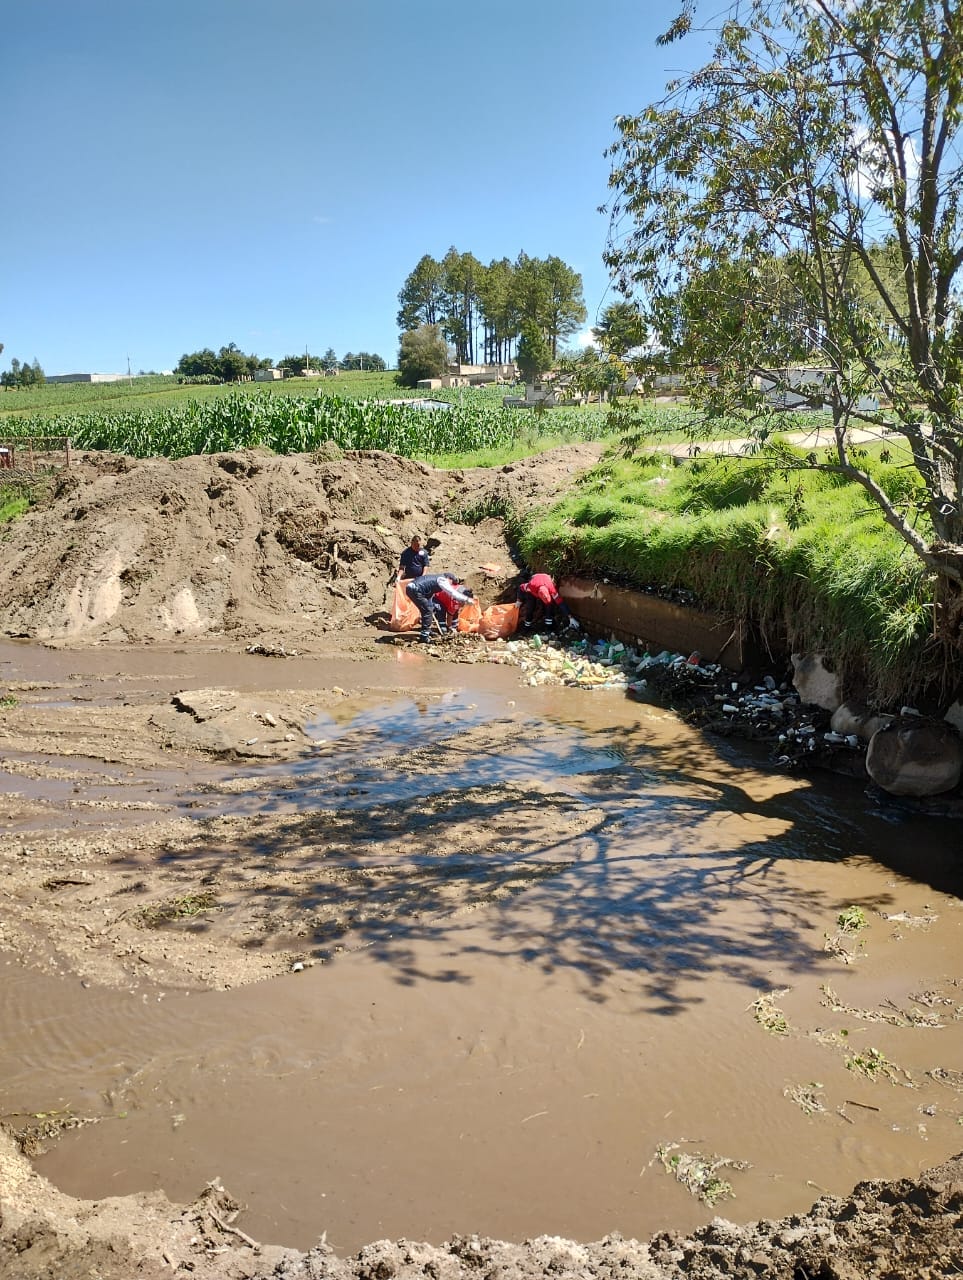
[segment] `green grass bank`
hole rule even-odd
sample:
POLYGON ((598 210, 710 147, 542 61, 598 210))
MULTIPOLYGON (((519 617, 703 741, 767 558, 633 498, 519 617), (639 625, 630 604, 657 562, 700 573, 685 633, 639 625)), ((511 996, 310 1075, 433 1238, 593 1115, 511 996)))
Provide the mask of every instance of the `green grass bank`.
MULTIPOLYGON (((795 651, 823 652, 843 672, 847 687, 879 705, 896 704, 953 681, 946 654, 932 639, 934 580, 870 504, 862 489, 829 473, 800 469, 803 453, 779 442, 754 458, 700 457, 682 461, 647 452, 630 458, 609 455, 560 504, 516 530, 526 560, 559 576, 572 573, 608 578, 639 588, 676 588, 691 592, 704 608, 750 622, 764 646, 780 657, 795 651)), ((864 461, 892 498, 909 503, 919 496, 915 470, 871 455, 864 461)))

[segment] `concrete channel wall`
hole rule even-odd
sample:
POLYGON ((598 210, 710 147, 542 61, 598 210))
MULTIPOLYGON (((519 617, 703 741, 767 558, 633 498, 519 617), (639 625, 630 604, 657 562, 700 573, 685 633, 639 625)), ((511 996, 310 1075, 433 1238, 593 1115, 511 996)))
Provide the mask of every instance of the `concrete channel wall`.
POLYGON ((652 650, 666 649, 686 654, 697 651, 704 662, 719 663, 733 672, 740 672, 754 660, 755 655, 745 623, 677 604, 646 593, 585 578, 567 577, 559 584, 561 593, 575 616, 591 630, 606 634, 613 633, 618 639, 634 644, 641 644, 652 650))

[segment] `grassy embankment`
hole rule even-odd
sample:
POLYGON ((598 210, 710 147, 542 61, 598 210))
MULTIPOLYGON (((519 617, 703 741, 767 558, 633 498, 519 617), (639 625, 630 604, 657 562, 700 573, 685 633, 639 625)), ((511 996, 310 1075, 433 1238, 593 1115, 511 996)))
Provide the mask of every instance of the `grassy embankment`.
MULTIPOLYGON (((931 642, 933 582, 921 565, 882 520, 861 489, 830 474, 798 468, 804 453, 779 442, 756 458, 700 457, 683 461, 648 452, 628 459, 612 453, 551 510, 516 527, 515 532, 527 561, 561 576, 571 573, 610 578, 630 586, 683 588, 693 593, 705 608, 749 621, 775 654, 817 650, 829 655, 845 675, 849 686, 879 704, 899 703, 941 677, 943 653, 931 642)), ((865 462, 895 501, 911 503, 919 496, 917 475, 911 467, 881 460, 870 449, 865 462)), ((464 512, 470 520, 490 512, 464 512)))

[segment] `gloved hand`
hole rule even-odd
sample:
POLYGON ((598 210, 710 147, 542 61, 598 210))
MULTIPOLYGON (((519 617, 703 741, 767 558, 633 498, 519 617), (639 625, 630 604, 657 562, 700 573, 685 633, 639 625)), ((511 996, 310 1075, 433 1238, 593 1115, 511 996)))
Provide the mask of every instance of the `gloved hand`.
POLYGON ((568 621, 568 629, 575 632, 579 632, 581 628, 579 622, 574 617, 570 617, 568 621))

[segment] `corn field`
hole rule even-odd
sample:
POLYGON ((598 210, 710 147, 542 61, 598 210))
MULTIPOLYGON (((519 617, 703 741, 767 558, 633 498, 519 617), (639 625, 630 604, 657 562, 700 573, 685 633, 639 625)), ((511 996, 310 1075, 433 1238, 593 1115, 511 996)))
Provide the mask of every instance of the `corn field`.
POLYGON ((106 450, 140 457, 163 456, 173 458, 262 446, 278 453, 310 452, 330 440, 343 449, 381 450, 414 458, 504 447, 525 436, 541 434, 584 440, 600 438, 608 432, 604 410, 554 409, 543 415, 499 406, 453 406, 449 409, 428 410, 372 400, 349 400, 326 394, 310 398, 291 398, 238 392, 203 402, 192 399, 181 405, 118 412, 25 417, 3 424, 10 437, 52 434, 69 436, 74 448, 106 450))

